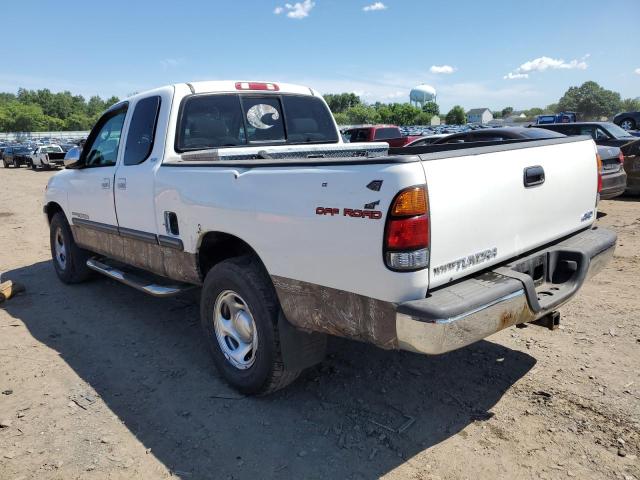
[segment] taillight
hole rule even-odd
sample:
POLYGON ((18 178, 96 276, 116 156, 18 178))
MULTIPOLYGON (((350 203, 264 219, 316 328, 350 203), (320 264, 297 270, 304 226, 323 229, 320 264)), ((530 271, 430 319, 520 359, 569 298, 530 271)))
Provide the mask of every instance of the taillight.
POLYGON ((279 91, 279 86, 274 83, 252 82, 236 82, 234 87, 238 90, 251 90, 272 91, 279 91))
POLYGON ((602 160, 599 154, 596 154, 597 168, 597 173, 598 177, 597 182, 597 192, 600 193, 602 189, 602 160))
POLYGON ((622 150, 619 154, 618 159, 621 167, 623 168, 624 166, 624 156, 622 152, 622 150))
POLYGON ((395 198, 388 213, 385 231, 384 250, 384 255, 386 266, 393 270, 409 271, 422 269, 427 267, 429 262, 429 220, 427 194, 424 186, 411 187, 401 191, 395 198))

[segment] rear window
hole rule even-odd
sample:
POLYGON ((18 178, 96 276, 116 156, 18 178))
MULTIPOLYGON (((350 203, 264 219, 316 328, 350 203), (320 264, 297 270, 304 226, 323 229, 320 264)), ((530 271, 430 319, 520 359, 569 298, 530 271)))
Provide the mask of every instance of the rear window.
POLYGON ((176 150, 180 151, 239 146, 320 143, 334 143, 338 141, 338 135, 331 114, 323 102, 318 97, 287 95, 258 95, 214 94, 188 97, 183 103, 177 133, 176 150))
POLYGON ((61 147, 57 146, 51 146, 47 147, 43 147, 42 149, 43 153, 63 153, 63 151, 61 147))
POLYGON ((522 132, 523 136, 530 138, 541 138, 539 139, 548 138, 556 138, 565 137, 565 135, 552 130, 539 128, 531 128, 522 132))
POLYGON ((375 132, 374 140, 378 140, 391 139, 399 138, 402 136, 400 130, 397 128, 378 128, 375 132))

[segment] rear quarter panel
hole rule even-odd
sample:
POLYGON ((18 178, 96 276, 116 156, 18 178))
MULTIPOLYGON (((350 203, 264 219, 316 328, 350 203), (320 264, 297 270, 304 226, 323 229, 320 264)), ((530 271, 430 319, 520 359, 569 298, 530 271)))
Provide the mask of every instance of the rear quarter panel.
POLYGON ((204 233, 210 231, 225 232, 241 238, 257 252, 270 274, 355 293, 381 300, 395 302, 424 297, 428 286, 428 270, 400 273, 389 271, 383 262, 382 247, 386 214, 390 204, 398 191, 412 185, 424 183, 424 172, 419 162, 397 164, 317 166, 313 167, 283 166, 258 168, 208 167, 193 166, 173 167, 163 165, 157 172, 156 191, 157 224, 162 224, 162 211, 175 211, 179 217, 181 235, 186 251, 196 253, 204 233), (381 219, 353 218, 343 214, 344 208, 361 209, 370 202, 379 202, 374 208, 382 213, 381 219), (337 215, 318 215, 317 207, 341 209, 337 215), (373 191, 365 187, 373 180, 383 180, 381 191, 373 191))

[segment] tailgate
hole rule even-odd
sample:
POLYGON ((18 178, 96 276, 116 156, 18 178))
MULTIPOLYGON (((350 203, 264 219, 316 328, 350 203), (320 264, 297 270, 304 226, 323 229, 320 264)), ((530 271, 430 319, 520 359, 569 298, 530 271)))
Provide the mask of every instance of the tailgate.
POLYGON ((595 219, 597 180, 596 151, 593 141, 578 137, 566 138, 475 148, 424 155, 422 163, 426 174, 431 220, 430 288, 433 288, 507 260, 591 225, 595 219), (536 182, 537 175, 544 170, 544 182, 536 182), (526 173, 530 185, 525 186, 526 173))

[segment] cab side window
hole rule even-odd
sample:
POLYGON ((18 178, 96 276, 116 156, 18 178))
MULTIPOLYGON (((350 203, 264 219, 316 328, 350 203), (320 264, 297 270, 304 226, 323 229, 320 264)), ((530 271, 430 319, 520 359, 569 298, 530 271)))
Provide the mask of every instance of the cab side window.
POLYGON ((124 156, 124 165, 136 165, 144 162, 149 156, 153 148, 156 127, 161 101, 160 96, 154 96, 139 100, 136 104, 128 131, 124 156))
POLYGON ((116 163, 123 126, 126 114, 126 105, 125 107, 109 112, 102 117, 92 131, 83 151, 87 153, 83 162, 86 167, 99 167, 114 166, 116 163))

